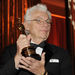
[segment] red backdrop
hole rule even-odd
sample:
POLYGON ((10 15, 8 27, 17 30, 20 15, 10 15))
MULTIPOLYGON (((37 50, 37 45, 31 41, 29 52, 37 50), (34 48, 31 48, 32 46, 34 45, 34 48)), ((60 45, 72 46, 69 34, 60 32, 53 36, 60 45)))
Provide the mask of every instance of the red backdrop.
POLYGON ((53 22, 50 33, 48 40, 48 42, 57 46, 59 46, 66 49, 67 48, 66 37, 66 26, 65 17, 62 18, 62 17, 53 16, 52 14, 52 20, 53 22))
MULTIPOLYGON (((22 17, 22 23, 24 20, 24 15, 26 11, 27 7, 31 6, 37 3, 33 2, 35 1, 31 2, 33 1, 30 2, 29 0, 1 0, 0 5, 1 10, 0 13, 1 17, 0 15, 0 22, 1 20, 0 25, 0 45, 1 43, 0 48, 1 48, 4 48, 6 46, 16 42, 17 38, 19 34, 17 30, 16 29, 15 25, 16 21, 16 18, 20 17, 21 19, 22 17)), ((66 48, 66 30, 65 17, 60 16, 53 14, 52 13, 52 18, 53 24, 52 24, 50 36, 49 35, 48 42, 50 43, 61 47, 66 48)), ((1 49, 0 50, 0 54, 2 52, 1 49)))

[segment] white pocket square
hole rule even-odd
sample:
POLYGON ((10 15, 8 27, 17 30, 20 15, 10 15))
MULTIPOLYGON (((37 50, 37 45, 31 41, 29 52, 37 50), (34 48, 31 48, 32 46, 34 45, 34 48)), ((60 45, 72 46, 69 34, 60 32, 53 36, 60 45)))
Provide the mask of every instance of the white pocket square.
POLYGON ((52 63, 59 63, 59 59, 50 59, 49 62, 52 63))

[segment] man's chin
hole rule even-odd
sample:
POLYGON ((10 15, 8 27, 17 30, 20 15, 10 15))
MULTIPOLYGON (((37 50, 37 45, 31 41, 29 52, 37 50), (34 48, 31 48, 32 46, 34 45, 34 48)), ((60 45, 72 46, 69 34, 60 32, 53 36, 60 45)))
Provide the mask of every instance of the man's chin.
POLYGON ((47 36, 42 36, 41 38, 43 41, 47 39, 47 36))

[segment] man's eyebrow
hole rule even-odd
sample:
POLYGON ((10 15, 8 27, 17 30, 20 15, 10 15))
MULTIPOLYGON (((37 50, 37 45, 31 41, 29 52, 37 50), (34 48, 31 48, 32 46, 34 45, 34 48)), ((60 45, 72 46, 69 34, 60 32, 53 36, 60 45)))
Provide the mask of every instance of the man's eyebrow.
POLYGON ((38 19, 44 19, 39 16, 37 18, 38 19))
MULTIPOLYGON (((38 16, 37 19, 41 19, 44 20, 44 19, 38 16)), ((49 20, 49 16, 48 18, 45 20, 49 20)))

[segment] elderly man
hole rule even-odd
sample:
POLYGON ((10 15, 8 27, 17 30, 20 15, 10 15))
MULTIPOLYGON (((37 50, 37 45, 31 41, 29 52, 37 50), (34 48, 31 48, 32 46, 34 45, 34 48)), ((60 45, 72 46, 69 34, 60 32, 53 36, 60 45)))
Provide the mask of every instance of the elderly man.
POLYGON ((63 51, 65 50, 62 48, 57 47, 53 45, 48 44, 46 41, 49 35, 51 26, 51 15, 49 11, 48 11, 46 6, 42 4, 37 4, 39 5, 36 5, 28 9, 25 16, 25 20, 24 25, 26 34, 28 33, 28 35, 26 35, 21 34, 18 39, 16 45, 13 45, 6 48, 8 50, 4 50, 7 51, 3 54, 2 58, 3 56, 3 65, 0 66, 0 75, 72 75, 72 67, 70 58, 67 51, 63 51), (38 47, 37 46, 35 50, 37 55, 38 54, 39 54, 41 58, 40 60, 35 59, 35 58, 30 57, 26 57, 22 56, 22 54, 21 53, 23 48, 30 46, 32 46, 32 44, 36 44, 38 47), (40 47, 41 45, 41 49, 40 47))

